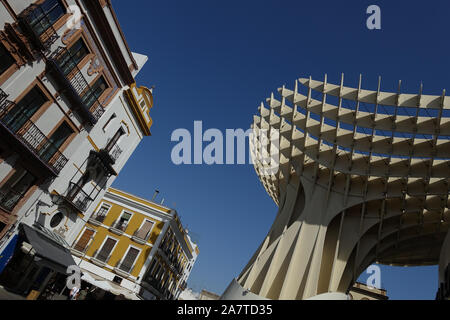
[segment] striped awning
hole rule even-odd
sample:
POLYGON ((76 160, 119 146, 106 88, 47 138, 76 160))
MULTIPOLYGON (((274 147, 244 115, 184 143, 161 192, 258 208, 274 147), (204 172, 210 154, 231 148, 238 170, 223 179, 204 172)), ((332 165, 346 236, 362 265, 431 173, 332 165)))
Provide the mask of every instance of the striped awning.
POLYGON ((82 280, 87 282, 94 286, 111 293, 117 296, 123 295, 126 299, 131 300, 143 300, 133 292, 119 285, 100 276, 86 270, 82 269, 83 274, 81 278, 82 280))

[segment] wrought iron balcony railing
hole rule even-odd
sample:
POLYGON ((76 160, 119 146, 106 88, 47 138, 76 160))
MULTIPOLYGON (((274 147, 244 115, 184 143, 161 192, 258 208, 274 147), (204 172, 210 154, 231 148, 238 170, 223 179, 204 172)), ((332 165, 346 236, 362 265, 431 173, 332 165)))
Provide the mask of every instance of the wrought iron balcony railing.
POLYGON ((70 181, 69 187, 66 194, 65 199, 71 203, 76 209, 82 212, 85 212, 90 204, 92 203, 93 199, 84 191, 82 187, 75 183, 71 182, 70 181))
POLYGON ((60 47, 52 53, 47 60, 47 67, 49 72, 54 78, 59 85, 61 90, 68 100, 74 110, 83 118, 84 122, 92 126, 99 120, 104 113, 104 109, 79 68, 77 62, 68 51, 65 47, 60 47))
POLYGON ((92 115, 96 121, 97 123, 100 118, 101 118, 104 113, 104 107, 99 103, 95 103, 93 107, 91 108, 92 112, 92 115))
POLYGON ((146 278, 146 282, 150 285, 161 294, 162 294, 162 285, 160 281, 150 276, 146 278))
POLYGON ((106 217, 106 215, 102 214, 95 214, 97 215, 93 215, 90 219, 90 220, 94 220, 96 222, 101 223, 99 224, 103 223, 106 217))
POLYGON ((11 189, 7 189, 9 190, 0 190, 0 207, 9 212, 11 212, 17 204, 22 198, 23 196, 22 194, 11 189))
POLYGON ((20 14, 18 18, 20 27, 25 34, 29 39, 31 43, 36 49, 40 51, 44 51, 48 50, 51 46, 59 37, 48 14, 43 8, 42 5, 33 4, 30 6, 20 14))
POLYGON ((117 220, 115 220, 111 226, 110 228, 114 230, 119 231, 121 233, 125 232, 126 229, 128 225, 128 222, 117 220))
POLYGON ((109 154, 114 164, 116 162, 121 155, 123 151, 117 144, 110 150, 109 154))
POLYGON ((0 88, 0 125, 8 131, 12 135, 28 150, 41 161, 56 175, 60 173, 63 167, 67 164, 68 160, 59 150, 40 130, 31 120, 27 120, 20 128, 17 128, 17 123, 13 120, 16 119, 7 117, 9 110, 15 106, 14 102, 7 100, 7 96, 0 88))

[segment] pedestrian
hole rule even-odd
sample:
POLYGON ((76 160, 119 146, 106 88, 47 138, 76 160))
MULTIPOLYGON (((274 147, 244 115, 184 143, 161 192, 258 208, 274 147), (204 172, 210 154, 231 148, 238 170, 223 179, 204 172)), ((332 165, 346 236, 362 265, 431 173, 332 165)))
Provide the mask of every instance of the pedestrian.
POLYGON ((70 292, 70 300, 77 300, 77 296, 78 296, 80 289, 77 287, 73 287, 70 292))

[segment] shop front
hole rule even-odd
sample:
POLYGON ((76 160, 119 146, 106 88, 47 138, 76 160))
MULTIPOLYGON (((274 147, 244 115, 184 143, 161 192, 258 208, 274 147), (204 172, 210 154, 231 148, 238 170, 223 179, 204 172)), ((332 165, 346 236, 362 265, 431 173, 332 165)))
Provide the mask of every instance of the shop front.
POLYGON ((39 225, 29 226, 25 224, 20 224, 19 231, 16 241, 8 250, 8 261, 0 275, 0 284, 9 291, 25 297, 30 300, 45 299, 51 298, 62 299, 68 296, 68 289, 66 288, 67 268, 76 264, 71 255, 68 245, 63 238, 59 236, 39 225))

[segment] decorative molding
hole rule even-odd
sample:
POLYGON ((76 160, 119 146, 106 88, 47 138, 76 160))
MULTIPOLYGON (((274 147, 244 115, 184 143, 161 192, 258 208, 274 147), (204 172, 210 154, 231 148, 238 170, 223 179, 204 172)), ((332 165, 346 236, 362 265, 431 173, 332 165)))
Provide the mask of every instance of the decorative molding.
POLYGON ((61 39, 61 42, 65 45, 67 46, 70 42, 71 43, 74 38, 81 32, 82 32, 81 29, 77 29, 73 28, 75 29, 67 29, 64 33, 61 39))
POLYGON ((100 59, 96 56, 95 56, 91 59, 90 64, 90 65, 87 71, 87 72, 89 76, 93 76, 95 74, 100 73, 103 69, 103 65, 101 64, 100 59))

